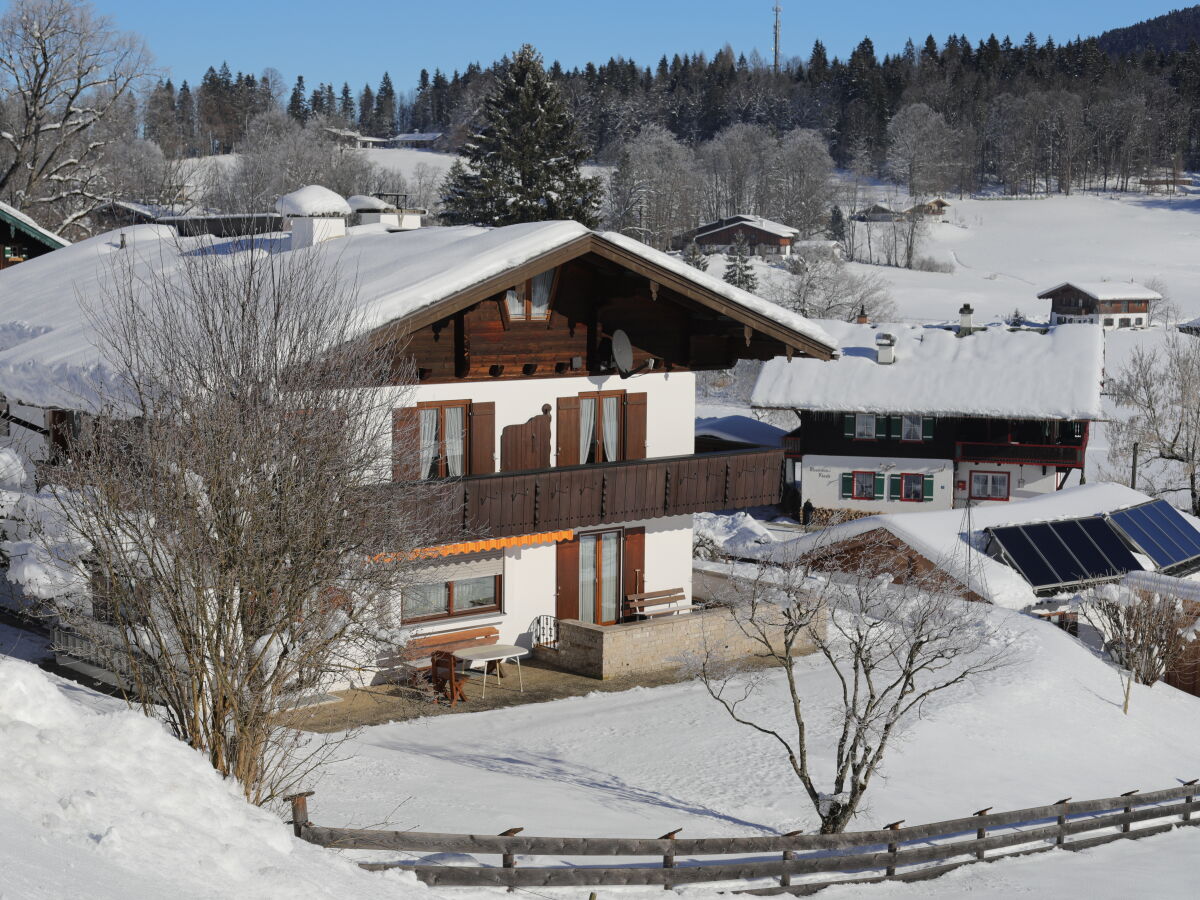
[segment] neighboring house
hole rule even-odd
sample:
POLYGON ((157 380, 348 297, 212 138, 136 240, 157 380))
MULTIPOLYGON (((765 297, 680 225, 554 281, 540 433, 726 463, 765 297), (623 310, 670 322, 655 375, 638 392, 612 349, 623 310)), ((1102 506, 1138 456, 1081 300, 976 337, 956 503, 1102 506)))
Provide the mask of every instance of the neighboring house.
POLYGON ((20 263, 51 251, 67 246, 70 242, 40 226, 31 217, 0 201, 0 269, 20 263))
POLYGON ((866 565, 899 581, 937 569, 954 579, 972 598, 1013 609, 1025 609, 1050 596, 1068 597, 1083 588, 1117 581, 1129 573, 1168 571, 1179 575, 1200 570, 1200 521, 1123 485, 1104 483, 1070 487, 1060 493, 1010 504, 960 510, 881 514, 856 519, 791 541, 768 545, 759 555, 780 561, 804 555, 836 563, 842 570, 859 571, 866 565), (1170 540, 1169 549, 1156 542, 1170 540))
POLYGON ((193 204, 187 203, 161 204, 112 199, 97 207, 91 215, 97 231, 106 231, 137 224, 151 224, 174 217, 200 213, 193 204))
POLYGON ((875 203, 855 213, 851 218, 856 221, 871 222, 893 222, 903 217, 903 215, 880 203, 875 203))
POLYGON ((1200 317, 1177 325, 1179 331, 1192 336, 1200 336, 1200 317))
POLYGON ((799 236, 798 229, 758 216, 746 215, 735 215, 699 226, 672 238, 672 249, 681 250, 694 241, 705 252, 714 253, 728 251, 739 237, 743 237, 754 252, 761 255, 789 256, 794 242, 799 236))
POLYGON ((1101 325, 1106 330, 1118 328, 1142 327, 1150 324, 1150 305, 1163 299, 1161 293, 1132 282, 1106 282, 1065 282, 1038 294, 1038 299, 1051 299, 1050 324, 1084 323, 1101 325))
POLYGON ((974 326, 968 306, 957 330, 907 325, 873 325, 820 321, 837 342, 841 356, 833 365, 815 366, 806 360, 774 359, 761 367, 750 401, 757 410, 795 411, 801 424, 784 439, 790 473, 801 503, 810 502, 823 514, 833 510, 862 514, 920 508, 944 509, 1028 498, 1061 489, 1071 471, 1083 472, 1090 422, 1101 417, 1102 338, 1099 330, 1065 325, 1043 332, 974 326))
MULTIPOLYGON (((314 193, 279 208, 293 222, 292 247, 308 247, 354 282, 372 347, 413 358, 419 381, 415 388, 378 384, 394 407, 391 481, 447 479, 451 526, 431 555, 423 586, 403 598, 404 620, 431 634, 491 625, 504 643, 554 645, 559 621, 574 623, 575 631, 608 627, 623 617, 623 599, 633 593, 677 589, 685 606, 691 601, 692 513, 776 503, 781 493, 782 450, 765 448, 697 455, 694 445, 695 372, 727 368, 741 359, 831 358, 834 344, 821 327, 624 236, 591 231, 575 222, 541 222, 497 228, 458 227, 389 232, 372 225, 346 228, 342 205, 320 206, 314 193)), ((79 372, 91 371, 97 360, 74 297, 102 283, 106 258, 116 252, 136 253, 135 264, 165 266, 209 239, 173 237, 158 225, 130 228, 127 250, 118 250, 110 234, 83 243, 60 273, 34 267, 0 278, 0 292, 22 298, 14 314, 55 328, 0 353, 0 388, 34 407, 59 404, 79 372)), ((247 252, 248 244, 230 242, 227 252, 247 252)))
POLYGON ((335 142, 342 146, 357 149, 370 149, 388 146, 388 139, 368 136, 362 134, 351 129, 327 126, 323 129, 335 142))
POLYGON ((951 204, 940 197, 927 202, 915 204, 904 211, 904 215, 910 217, 918 216, 929 218, 936 218, 940 219, 944 217, 951 204))
POLYGON ((388 139, 387 146, 397 148, 430 149, 444 136, 442 132, 413 132, 411 133, 398 134, 388 139))

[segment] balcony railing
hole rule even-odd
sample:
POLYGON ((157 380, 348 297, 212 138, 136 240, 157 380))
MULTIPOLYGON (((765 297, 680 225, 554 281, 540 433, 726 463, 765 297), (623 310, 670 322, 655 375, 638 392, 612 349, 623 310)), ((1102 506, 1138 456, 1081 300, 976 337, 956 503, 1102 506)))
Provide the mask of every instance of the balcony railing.
POLYGON ((448 485, 446 501, 462 534, 501 537, 700 512, 773 504, 781 499, 783 451, 758 449, 555 468, 465 477, 448 485))
POLYGON ((1003 463, 1014 463, 1076 468, 1083 468, 1085 447, 1081 445, 1049 445, 975 442, 957 442, 956 447, 956 460, 1003 463))

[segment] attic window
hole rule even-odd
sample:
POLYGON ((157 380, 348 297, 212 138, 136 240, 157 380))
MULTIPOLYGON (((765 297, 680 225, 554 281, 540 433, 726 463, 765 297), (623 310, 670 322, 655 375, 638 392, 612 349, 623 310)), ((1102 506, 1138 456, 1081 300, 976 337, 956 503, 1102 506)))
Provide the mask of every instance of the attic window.
POLYGON ((509 289, 506 293, 505 306, 509 321, 545 321, 550 317, 551 299, 557 269, 550 269, 509 289))

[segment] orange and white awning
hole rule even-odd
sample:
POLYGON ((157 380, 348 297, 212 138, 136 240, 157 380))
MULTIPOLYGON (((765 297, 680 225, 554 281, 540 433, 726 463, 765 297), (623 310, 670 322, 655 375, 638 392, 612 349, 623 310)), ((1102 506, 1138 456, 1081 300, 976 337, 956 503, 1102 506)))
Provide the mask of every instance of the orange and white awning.
MULTIPOLYGON (((511 547, 528 547, 570 540, 574 534, 573 529, 562 530, 454 543, 418 549, 404 556, 411 559, 434 559, 457 555, 483 552, 503 549, 511 547)), ((390 561, 401 554, 381 554, 374 558, 378 561, 390 561)))

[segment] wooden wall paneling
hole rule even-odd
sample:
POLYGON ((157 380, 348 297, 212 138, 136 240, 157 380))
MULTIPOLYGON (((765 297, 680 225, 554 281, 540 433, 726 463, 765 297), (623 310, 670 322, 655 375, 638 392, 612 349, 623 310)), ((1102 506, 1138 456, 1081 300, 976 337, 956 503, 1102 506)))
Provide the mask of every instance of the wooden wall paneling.
POLYGON ((419 451, 419 422, 417 409, 409 407, 393 411, 392 443, 393 471, 393 481, 409 481, 418 480, 421 476, 419 469, 420 458, 419 451))
POLYGON ((469 475, 492 474, 495 470, 495 402, 471 402, 468 409, 469 421, 468 429, 469 445, 469 475))

